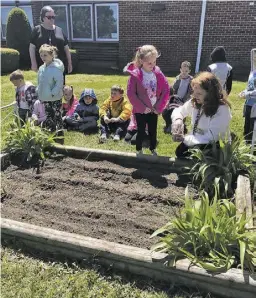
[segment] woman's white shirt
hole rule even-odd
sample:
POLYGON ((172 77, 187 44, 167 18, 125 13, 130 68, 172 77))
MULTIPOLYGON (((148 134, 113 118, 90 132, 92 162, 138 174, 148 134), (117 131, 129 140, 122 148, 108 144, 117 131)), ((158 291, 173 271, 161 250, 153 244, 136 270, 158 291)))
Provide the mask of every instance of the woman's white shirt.
POLYGON ((201 144, 206 144, 218 141, 220 139, 230 138, 229 125, 232 117, 230 109, 228 105, 220 105, 215 115, 208 117, 203 113, 200 118, 198 124, 195 134, 193 136, 193 129, 196 119, 198 111, 195 107, 193 107, 191 99, 184 104, 184 105, 174 109, 172 116, 172 122, 174 123, 176 119, 180 118, 183 119, 189 116, 191 117, 192 128, 192 132, 191 132, 184 136, 184 145, 191 146, 201 144))

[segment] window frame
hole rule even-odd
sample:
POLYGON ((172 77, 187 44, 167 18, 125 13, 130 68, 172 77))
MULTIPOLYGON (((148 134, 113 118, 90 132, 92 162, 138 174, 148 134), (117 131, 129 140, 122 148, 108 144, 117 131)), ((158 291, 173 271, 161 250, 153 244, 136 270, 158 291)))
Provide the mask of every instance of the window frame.
POLYGON ((87 41, 94 42, 94 28, 93 11, 93 4, 91 3, 86 4, 82 3, 80 4, 69 4, 70 21, 71 39, 71 41, 77 42, 82 41, 80 42, 87 41), (74 38, 73 35, 73 20, 72 11, 72 7, 78 7, 76 6, 85 7, 90 7, 91 17, 91 38, 74 38))
POLYGON ((118 3, 114 3, 108 2, 110 3, 95 3, 94 6, 95 9, 94 13, 95 31, 95 40, 93 41, 99 42, 103 42, 107 41, 114 42, 119 42, 119 7, 118 3), (109 5, 116 6, 117 8, 117 37, 116 39, 110 38, 112 39, 106 38, 99 38, 98 35, 97 17, 97 7, 104 6, 111 6, 109 5))
MULTIPOLYGON (((18 8, 22 8, 20 9, 27 7, 25 8, 29 8, 31 9, 32 17, 32 26, 29 20, 29 22, 31 26, 32 30, 34 26, 33 12, 32 7, 31 5, 18 5, 20 6, 12 5, 1 5, 1 9, 4 8, 10 8, 10 10, 13 8, 17 7, 18 8)), ((1 40, 6 41, 6 36, 3 35, 2 21, 2 17, 1 18, 1 24, 0 22, 1 30, 1 40)), ((2 12, 1 15, 2 16, 2 12)))
MULTIPOLYGON (((66 25, 67 39, 70 40, 70 36, 69 23, 69 18, 68 9, 68 5, 64 4, 54 4, 50 6, 53 8, 54 11, 54 7, 65 7, 66 19, 66 25)), ((54 12, 55 14, 55 11, 54 12)))

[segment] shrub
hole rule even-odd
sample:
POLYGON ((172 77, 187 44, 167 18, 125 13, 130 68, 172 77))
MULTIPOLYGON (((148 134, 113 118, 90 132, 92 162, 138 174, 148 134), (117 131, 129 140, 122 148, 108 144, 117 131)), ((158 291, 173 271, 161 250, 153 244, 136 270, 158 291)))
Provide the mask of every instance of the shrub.
POLYGON ((198 190, 204 190, 208 193, 210 197, 214 195, 214 184, 219 184, 220 193, 222 197, 232 196, 234 192, 234 186, 239 174, 247 174, 252 182, 255 180, 255 167, 253 163, 256 161, 256 156, 250 154, 250 146, 246 145, 245 142, 234 136, 231 142, 227 141, 220 141, 220 149, 214 144, 212 148, 207 150, 195 149, 191 149, 190 152, 192 153, 191 158, 196 162, 189 170, 193 178, 193 183, 200 188, 198 190))
POLYGON ((238 219, 236 216, 236 207, 232 202, 226 199, 220 201, 217 190, 211 204, 209 204, 209 199, 206 192, 201 192, 199 196, 199 201, 195 201, 189 197, 186 189, 185 207, 175 219, 153 233, 151 237, 161 235, 160 241, 156 244, 152 246, 152 250, 169 253, 174 258, 174 262, 180 258, 187 258, 193 263, 209 271, 216 272, 223 272, 233 267, 240 267, 254 272, 256 263, 256 234, 246 230, 246 216, 245 211, 238 219))
POLYGON ((33 121, 27 121, 22 127, 18 118, 10 125, 10 130, 7 134, 6 143, 6 152, 10 153, 11 157, 18 157, 20 161, 19 163, 21 166, 28 165, 38 165, 39 162, 45 159, 44 152, 46 148, 51 146, 54 142, 57 137, 55 137, 55 133, 50 134, 39 126, 35 126, 33 121))
POLYGON ((10 73, 19 68, 19 63, 20 55, 18 51, 14 49, 6 48, 0 48, 1 58, 1 69, 2 73, 10 73))
POLYGON ((73 71, 71 72, 75 72, 77 68, 79 59, 78 56, 77 50, 73 49, 70 49, 70 52, 72 61, 73 71))
POLYGON ((31 27, 25 12, 19 8, 14 8, 8 13, 6 32, 6 39, 7 47, 15 49, 19 51, 20 55, 20 63, 19 68, 28 68, 30 65, 29 47, 31 34, 31 27))

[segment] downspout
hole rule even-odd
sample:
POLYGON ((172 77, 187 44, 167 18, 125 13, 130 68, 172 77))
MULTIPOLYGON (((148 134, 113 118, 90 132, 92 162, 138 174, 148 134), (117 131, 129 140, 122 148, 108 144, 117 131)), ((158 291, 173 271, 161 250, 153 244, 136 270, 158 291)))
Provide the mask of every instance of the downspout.
POLYGON ((196 74, 199 70, 200 62, 201 58, 202 46, 203 37, 204 25, 206 9, 206 1, 208 0, 202 0, 202 7, 201 16, 200 25, 199 38, 198 42, 197 57, 195 71, 196 74))

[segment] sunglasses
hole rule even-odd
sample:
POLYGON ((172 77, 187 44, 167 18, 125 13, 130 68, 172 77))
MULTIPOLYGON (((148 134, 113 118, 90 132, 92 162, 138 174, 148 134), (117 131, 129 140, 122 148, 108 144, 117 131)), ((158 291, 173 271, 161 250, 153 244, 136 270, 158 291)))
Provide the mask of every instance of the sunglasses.
POLYGON ((49 20, 53 19, 51 20, 53 20, 57 17, 55 16, 44 16, 49 20))

